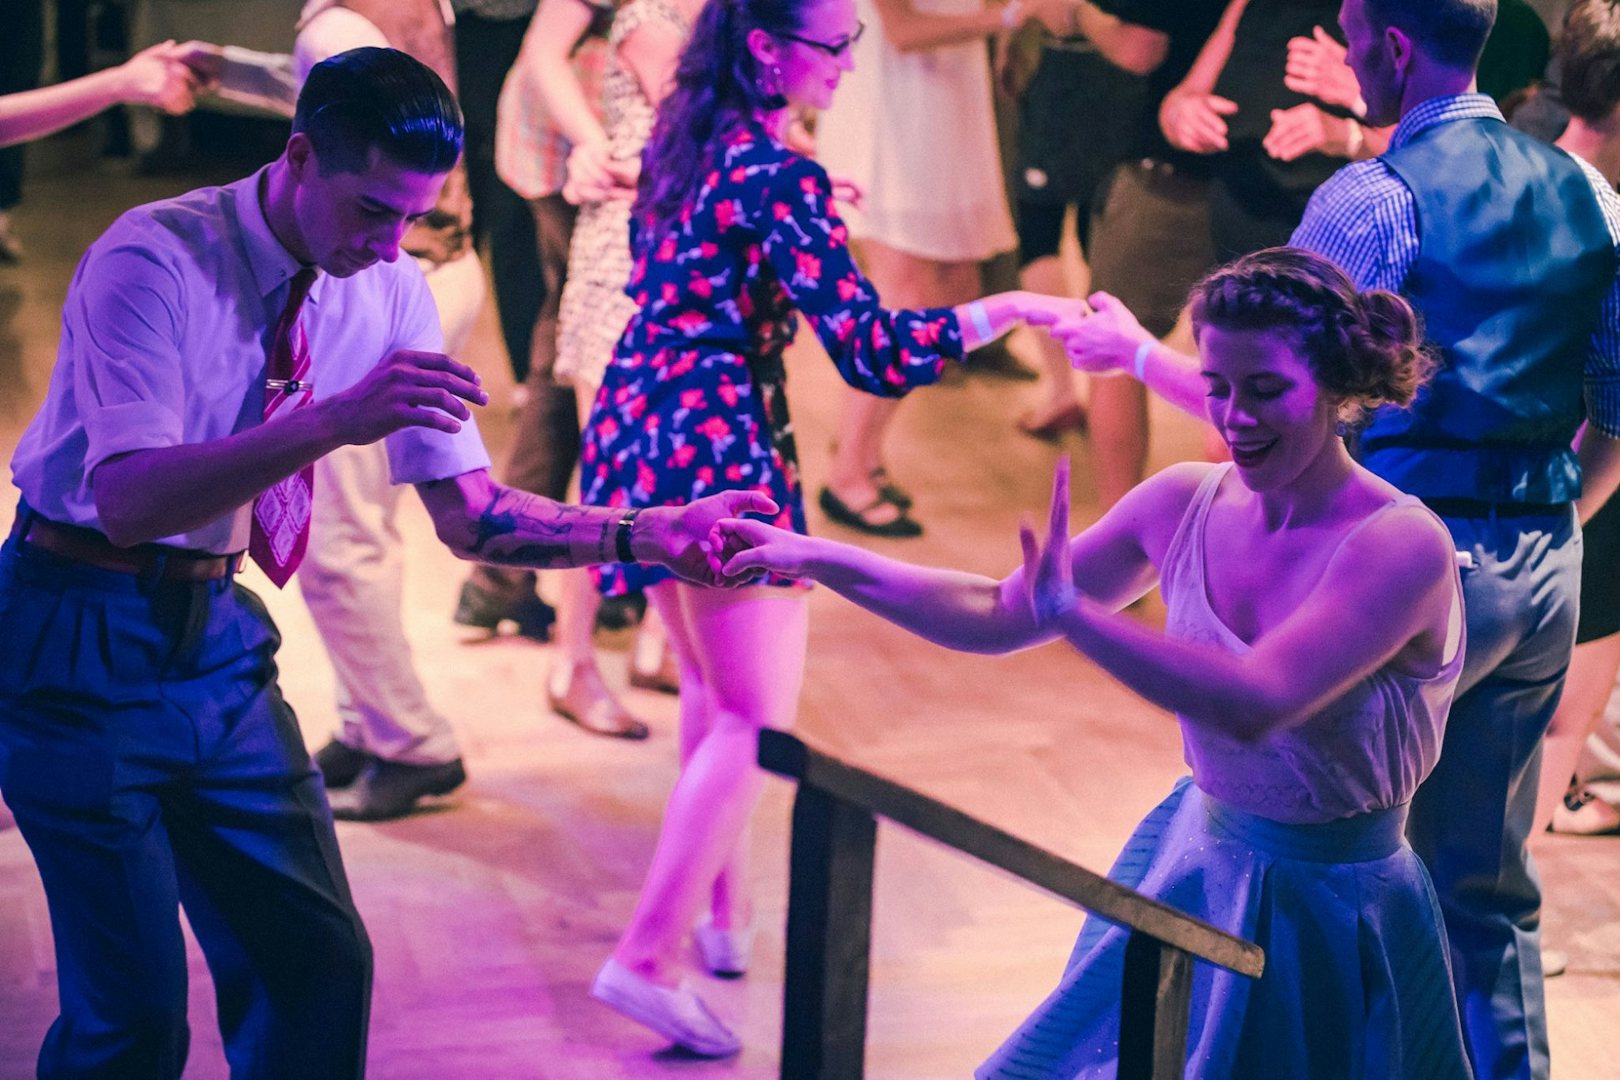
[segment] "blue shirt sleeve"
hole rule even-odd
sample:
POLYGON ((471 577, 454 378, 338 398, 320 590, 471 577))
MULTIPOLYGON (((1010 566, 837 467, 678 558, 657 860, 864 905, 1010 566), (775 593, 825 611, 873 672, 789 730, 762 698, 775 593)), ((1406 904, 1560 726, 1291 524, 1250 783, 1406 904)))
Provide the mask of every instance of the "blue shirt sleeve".
MULTIPOLYGON (((1620 439, 1620 275, 1604 297, 1598 324, 1592 337, 1584 368, 1584 388, 1586 408, 1590 422, 1606 435, 1620 439)), ((1598 200, 1611 238, 1620 254, 1620 198, 1598 170, 1585 161, 1580 161, 1598 200)))
POLYGON ((1352 163, 1338 171, 1312 195, 1303 218, 1290 240, 1292 245, 1310 250, 1338 264, 1361 290, 1378 288, 1398 292, 1417 256, 1418 234, 1415 199, 1402 181, 1378 159, 1352 163))

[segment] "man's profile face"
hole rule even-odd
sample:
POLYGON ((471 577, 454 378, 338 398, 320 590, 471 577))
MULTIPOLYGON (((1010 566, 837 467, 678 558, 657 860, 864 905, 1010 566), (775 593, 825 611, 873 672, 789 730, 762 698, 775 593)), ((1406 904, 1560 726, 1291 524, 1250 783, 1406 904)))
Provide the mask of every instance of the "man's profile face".
POLYGON ((1399 121, 1400 91, 1390 51, 1389 35, 1386 28, 1373 25, 1366 10, 1365 0, 1342 0, 1339 16, 1339 25, 1345 36, 1347 48, 1346 62, 1357 78, 1367 110, 1366 122, 1374 126, 1385 126, 1399 121))
POLYGON ((398 164, 374 148, 364 168, 354 172, 335 169, 323 175, 316 153, 306 140, 302 149, 288 148, 296 182, 294 206, 296 220, 309 260, 331 276, 346 278, 379 261, 392 262, 399 257, 401 239, 412 223, 432 209, 447 173, 424 173, 398 164))

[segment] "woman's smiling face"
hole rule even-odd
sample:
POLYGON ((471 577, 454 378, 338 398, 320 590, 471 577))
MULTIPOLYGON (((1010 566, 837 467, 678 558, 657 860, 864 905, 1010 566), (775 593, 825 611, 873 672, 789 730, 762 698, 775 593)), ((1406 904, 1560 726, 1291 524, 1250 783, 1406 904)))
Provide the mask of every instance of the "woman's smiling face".
POLYGON ((814 0, 803 9, 803 24, 791 38, 784 37, 779 40, 777 65, 780 73, 780 91, 792 104, 817 109, 827 108, 844 73, 853 69, 854 42, 863 28, 856 16, 854 0, 814 0))
POLYGON ((1208 324, 1198 334, 1209 420, 1221 435, 1246 486, 1255 491, 1274 490, 1296 480, 1336 436, 1341 401, 1319 386, 1294 334, 1281 330, 1231 330, 1208 324))

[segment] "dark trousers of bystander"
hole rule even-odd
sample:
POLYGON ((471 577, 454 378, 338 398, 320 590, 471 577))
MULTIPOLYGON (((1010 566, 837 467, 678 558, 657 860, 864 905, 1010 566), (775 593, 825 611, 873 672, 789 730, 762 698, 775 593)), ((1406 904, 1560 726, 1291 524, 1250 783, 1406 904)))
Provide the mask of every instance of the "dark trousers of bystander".
MULTIPOLYGON (((553 381, 560 300, 566 277, 569 252, 577 210, 558 194, 530 200, 540 277, 545 291, 533 329, 529 368, 525 384, 529 392, 519 415, 512 447, 500 478, 514 488, 559 500, 566 499, 572 474, 579 458, 581 437, 574 389, 553 381)), ((504 604, 516 603, 534 590, 533 573, 479 564, 470 576, 476 586, 504 604)))
POLYGON ((473 238, 489 259, 500 326, 516 382, 523 383, 528 375, 531 335, 537 312, 545 298, 541 275, 536 260, 536 241, 527 201, 509 188, 495 172, 494 153, 498 98, 507 74, 518 56, 529 19, 494 20, 467 11, 457 15, 455 31, 459 97, 465 120, 465 161, 474 211, 473 238))
MULTIPOLYGON (((0 32, 0 96, 33 89, 38 86, 43 62, 44 26, 44 0, 9 0, 3 11, 4 32, 0 32)), ((0 149, 0 212, 8 211, 21 201, 24 172, 24 147, 19 145, 0 149)))
POLYGON ((0 788, 42 876, 54 936, 60 1009, 39 1053, 40 1077, 114 1076, 164 1080, 181 1076, 188 1048, 187 965, 179 915, 182 906, 212 972, 225 1053, 235 1080, 354 1078, 364 1071, 372 972, 372 951, 346 882, 324 789, 306 753, 295 715, 278 690, 274 657, 280 637, 259 599, 229 578, 200 582, 151 580, 70 560, 11 538, 0 552, 0 621, 7 645, 0 653, 0 788))

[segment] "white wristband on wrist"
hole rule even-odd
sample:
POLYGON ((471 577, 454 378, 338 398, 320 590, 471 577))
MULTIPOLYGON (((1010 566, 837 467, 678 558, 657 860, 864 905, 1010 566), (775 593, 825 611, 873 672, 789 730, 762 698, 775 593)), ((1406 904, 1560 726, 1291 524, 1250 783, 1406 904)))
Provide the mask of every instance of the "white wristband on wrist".
POLYGON ((1131 367, 1132 374, 1140 382, 1145 383, 1145 365, 1148 356, 1158 343, 1155 339, 1149 339, 1138 346, 1133 356, 1131 367))
POLYGON ((968 317, 974 331, 978 336, 980 345, 992 341, 993 331, 983 301, 972 301, 966 307, 968 317))
POLYGON ((1017 28, 1021 24, 1022 8, 1022 0, 1010 0, 1002 6, 1000 13, 1001 26, 1009 30, 1017 28))

